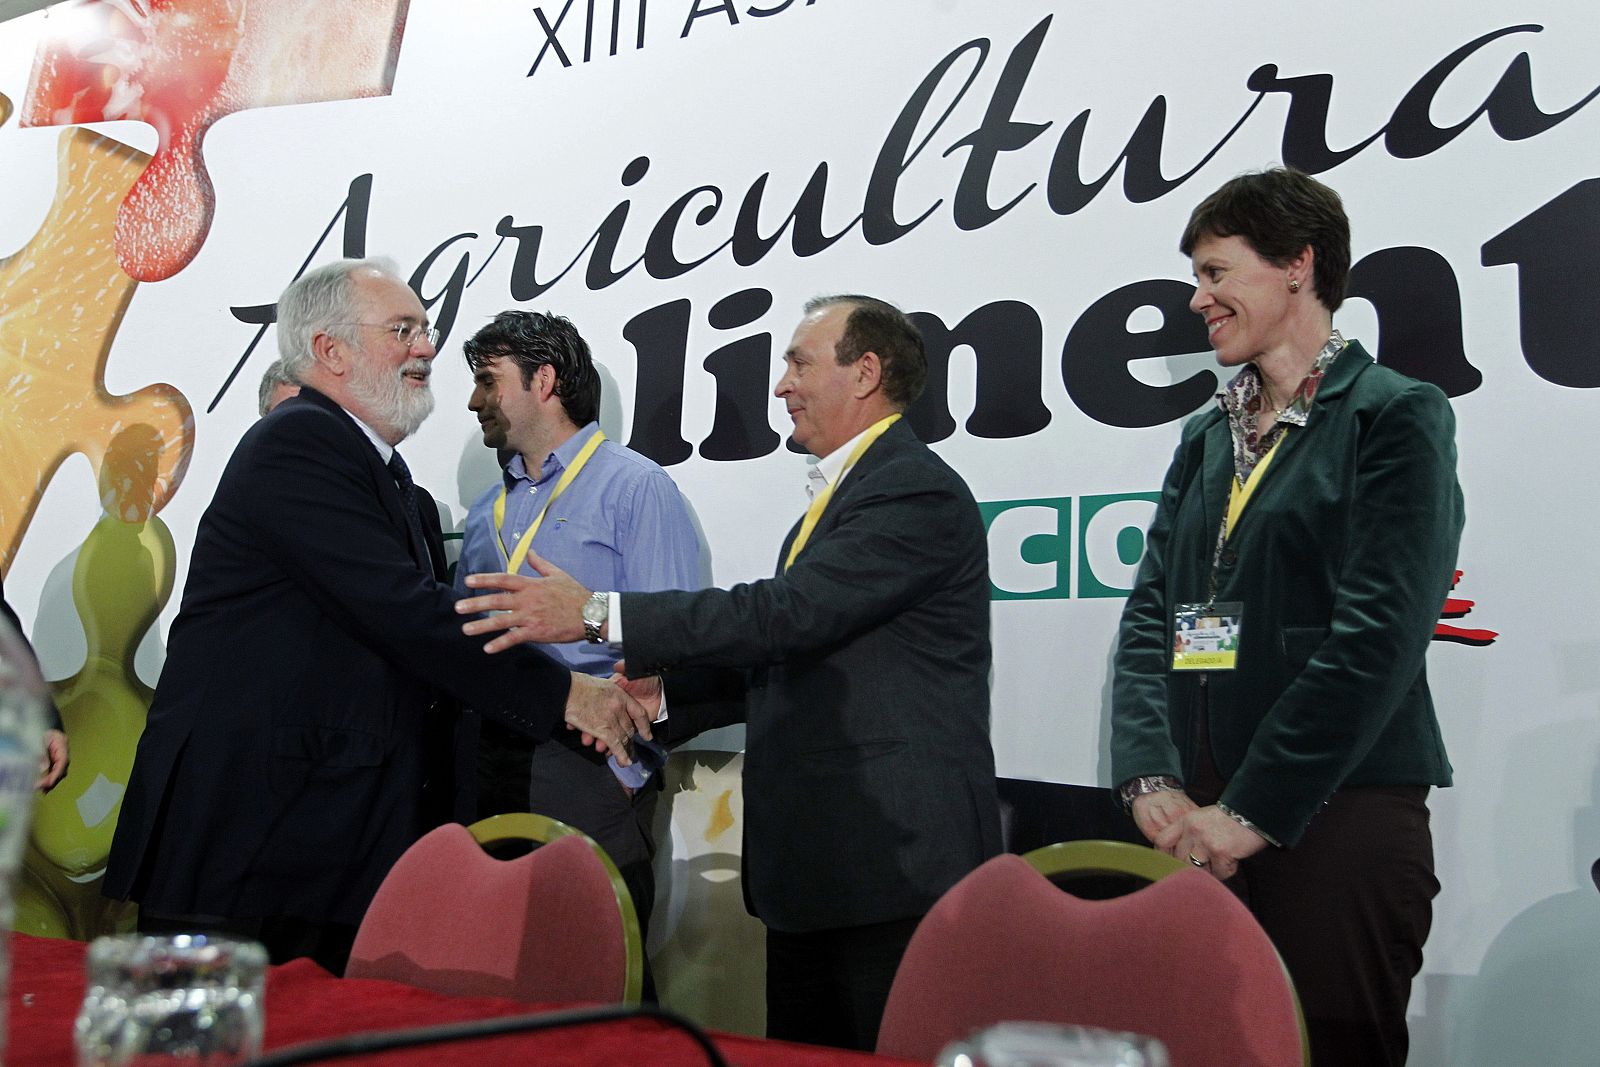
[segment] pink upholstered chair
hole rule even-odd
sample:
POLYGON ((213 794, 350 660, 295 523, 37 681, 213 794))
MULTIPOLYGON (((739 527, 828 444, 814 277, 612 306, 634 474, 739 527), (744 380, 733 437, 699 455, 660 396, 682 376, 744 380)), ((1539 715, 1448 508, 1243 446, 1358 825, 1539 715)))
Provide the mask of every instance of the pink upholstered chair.
POLYGON ((1305 1063, 1295 994, 1275 950, 1248 910, 1208 872, 1183 869, 1127 895, 1104 901, 1081 900, 1059 889, 1020 856, 1006 854, 989 860, 951 888, 922 921, 898 970, 881 1027, 877 1052, 930 1063, 944 1045, 981 1027, 1010 1019, 1085 1025, 1153 1035, 1166 1043, 1173 1064, 1185 1067, 1299 1067, 1305 1063))
POLYGON ((547 844, 511 861, 490 857, 466 827, 450 823, 431 831, 406 851, 382 883, 359 928, 345 976, 387 979, 450 994, 496 996, 543 1002, 638 1002, 639 935, 630 900, 625 913, 618 901, 620 879, 592 839, 569 827, 545 819, 560 829, 547 844))

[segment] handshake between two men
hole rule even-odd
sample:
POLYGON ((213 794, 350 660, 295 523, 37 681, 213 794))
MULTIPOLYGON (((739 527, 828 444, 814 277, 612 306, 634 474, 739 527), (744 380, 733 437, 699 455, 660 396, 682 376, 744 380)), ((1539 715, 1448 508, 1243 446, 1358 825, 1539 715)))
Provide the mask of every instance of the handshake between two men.
MULTIPOLYGON (((536 578, 503 572, 473 574, 464 578, 466 587, 477 590, 497 590, 457 601, 457 613, 478 616, 464 623, 461 630, 470 637, 496 633, 483 649, 491 655, 524 643, 549 644, 581 640, 602 641, 608 636, 608 623, 602 618, 591 634, 586 632, 584 609, 596 595, 555 565, 530 551, 526 562, 542 577, 536 578)), ((650 727, 659 715, 661 692, 659 677, 628 679, 620 672, 605 680, 574 672, 564 720, 584 735, 584 741, 610 753, 622 766, 631 762, 634 736, 652 739, 650 727)))
POLYGON ((923 390, 928 364, 916 323, 893 305, 858 293, 808 301, 774 389, 823 482, 786 540, 777 574, 728 589, 697 589, 700 551, 688 508, 664 471, 604 437, 598 423, 600 379, 583 338, 560 315, 504 311, 463 345, 484 445, 511 456, 468 513, 455 590, 448 592, 440 518, 397 450, 433 410, 429 381, 440 335, 392 262, 346 260, 305 271, 277 301, 279 360, 301 389, 242 436, 199 525, 181 611, 169 630, 167 660, 128 781, 104 885, 108 896, 139 901, 142 928, 248 930, 279 961, 308 954, 341 973, 356 929, 381 880, 431 817, 440 756, 477 755, 479 773, 514 806, 615 833, 599 841, 628 877, 641 918, 651 911, 650 805, 657 795, 575 745, 546 744, 562 702, 565 721, 626 764, 632 739, 651 739, 660 682, 603 678, 615 640, 637 671, 692 665, 676 686, 673 738, 746 722, 742 870, 749 909, 767 925, 768 1035, 870 1050, 895 966, 921 913, 1001 844, 989 726, 990 597, 984 524, 969 488, 901 416, 923 390), (518 754, 497 741, 452 753, 432 751, 435 695, 478 713, 482 726, 532 742, 520 778, 499 773, 518 754), (562 570, 530 555, 538 533, 562 570), (559 521, 539 521, 565 485, 559 521), (583 586, 619 591, 617 609, 583 586))

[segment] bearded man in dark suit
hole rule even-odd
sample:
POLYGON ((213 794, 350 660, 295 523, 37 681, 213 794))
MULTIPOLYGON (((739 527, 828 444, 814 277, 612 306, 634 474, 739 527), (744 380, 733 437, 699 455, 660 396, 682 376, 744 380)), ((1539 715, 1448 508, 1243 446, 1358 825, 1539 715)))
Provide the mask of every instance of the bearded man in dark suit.
POLYGON ((614 685, 572 673, 532 648, 513 657, 490 657, 459 631, 435 507, 415 485, 394 446, 416 430, 432 409, 429 381, 437 338, 416 295, 385 261, 343 261, 311 271, 290 285, 278 303, 278 342, 285 370, 303 389, 245 432, 199 525, 181 609, 169 635, 168 656, 140 742, 110 856, 105 892, 141 904, 141 928, 153 931, 212 930, 262 939, 275 961, 308 954, 339 974, 366 906, 395 859, 448 809, 447 753, 454 698, 534 738, 546 738, 564 720, 624 753, 635 731, 649 737, 649 717, 614 685))
MULTIPOLYGON (((746 718, 744 882, 747 904, 767 927, 769 1036, 871 1050, 895 969, 918 920, 949 886, 1001 848, 993 755, 989 739, 989 591, 986 535, 976 504, 961 477, 917 439, 900 414, 921 393, 927 366, 919 332, 898 308, 867 296, 838 296, 811 301, 784 358, 788 368, 775 388, 794 420, 794 440, 816 456, 812 504, 784 542, 775 578, 700 592, 593 594, 541 560, 541 580, 508 575, 470 577, 468 586, 507 590, 461 602, 457 610, 511 612, 467 623, 470 634, 516 627, 485 646, 492 651, 523 642, 607 637, 624 645, 631 675, 667 674, 669 739, 728 719, 727 704, 695 703, 730 679, 672 668, 739 668, 740 716, 746 718)), ((655 692, 638 687, 650 706, 655 692)))

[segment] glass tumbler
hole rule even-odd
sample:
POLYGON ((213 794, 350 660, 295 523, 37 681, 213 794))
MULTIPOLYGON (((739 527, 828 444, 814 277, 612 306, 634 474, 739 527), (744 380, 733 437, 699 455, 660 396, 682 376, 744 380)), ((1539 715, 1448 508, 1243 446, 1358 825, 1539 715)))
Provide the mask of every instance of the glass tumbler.
POLYGON ((258 943, 196 934, 165 937, 134 935, 98 938, 88 952, 88 988, 74 1028, 79 1067, 157 1067, 179 1059, 195 1067, 217 1067, 243 1063, 260 1054, 263 1031, 263 991, 267 955, 258 943))
POLYGON ((982 1029, 942 1050, 937 1061, 938 1067, 1169 1067, 1170 1063, 1165 1046, 1155 1038, 1088 1027, 1029 1022, 1004 1022, 982 1029))

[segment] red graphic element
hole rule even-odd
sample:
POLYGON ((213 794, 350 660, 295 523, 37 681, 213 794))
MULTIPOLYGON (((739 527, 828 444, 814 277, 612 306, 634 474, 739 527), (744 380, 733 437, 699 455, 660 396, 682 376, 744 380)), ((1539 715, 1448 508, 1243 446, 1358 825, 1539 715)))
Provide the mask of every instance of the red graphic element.
POLYGON ((216 198, 200 152, 205 133, 216 120, 238 111, 271 106, 387 95, 391 87, 409 0, 275 0, 265 4, 240 0, 79 0, 51 8, 35 61, 19 123, 24 126, 70 125, 116 119, 136 119, 154 125, 160 140, 151 163, 131 189, 118 214, 115 239, 118 262, 128 275, 142 281, 160 281, 180 271, 196 256, 210 228, 216 198))
MULTIPOLYGON (((1433 639, 1483 647, 1493 642, 1500 635, 1495 630, 1462 628, 1443 622, 1436 624, 1433 639)), ((1460 618, 1471 612, 1476 601, 1447 597, 1441 612, 1442 618, 1460 618)), ((1459 583, 1463 572, 1456 569, 1452 582, 1452 591, 1459 583)))

